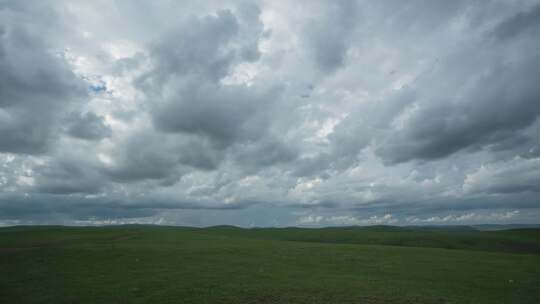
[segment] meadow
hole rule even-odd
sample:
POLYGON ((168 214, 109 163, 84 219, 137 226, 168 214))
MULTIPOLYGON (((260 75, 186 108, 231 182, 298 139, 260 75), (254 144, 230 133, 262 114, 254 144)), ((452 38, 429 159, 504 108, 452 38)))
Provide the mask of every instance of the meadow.
POLYGON ((0 303, 253 303, 352 303, 364 304, 436 303, 475 304, 490 303, 540 303, 540 229, 520 229, 497 231, 479 231, 473 228, 453 227, 438 229, 419 227, 349 227, 310 229, 304 228, 272 228, 244 229, 228 226, 201 228, 149 226, 88 227, 45 227, 12 227, 0 229, 0 303))

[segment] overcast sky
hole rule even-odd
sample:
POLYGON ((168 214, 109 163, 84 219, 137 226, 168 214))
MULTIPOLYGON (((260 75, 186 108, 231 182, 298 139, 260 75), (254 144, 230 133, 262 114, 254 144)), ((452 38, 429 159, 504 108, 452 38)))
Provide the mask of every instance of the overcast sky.
POLYGON ((384 224, 407 225, 499 223, 540 223, 540 1, 192 1, 0 1, 0 225, 27 224, 71 224, 76 225, 142 223, 200 226, 227 224, 246 226, 312 226, 384 224))

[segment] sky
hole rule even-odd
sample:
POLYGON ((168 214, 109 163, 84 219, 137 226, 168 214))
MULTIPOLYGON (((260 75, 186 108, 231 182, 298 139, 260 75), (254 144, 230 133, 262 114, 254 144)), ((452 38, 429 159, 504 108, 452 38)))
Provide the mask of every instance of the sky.
POLYGON ((0 0, 0 226, 40 224, 85 225, 126 224, 130 223, 199 226, 226 224, 242 226, 432 225, 540 223, 540 1, 451 1, 441 0, 419 1, 164 1, 47 1, 0 0))

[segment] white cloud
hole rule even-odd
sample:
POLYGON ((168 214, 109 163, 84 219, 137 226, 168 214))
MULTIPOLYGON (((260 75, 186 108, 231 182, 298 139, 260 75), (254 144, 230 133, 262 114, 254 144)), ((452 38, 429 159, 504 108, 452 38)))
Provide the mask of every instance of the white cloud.
POLYGON ((357 225, 361 226, 378 225, 388 225, 397 224, 399 221, 391 214, 375 215, 365 218, 358 217, 349 215, 344 215, 326 216, 316 215, 310 214, 312 215, 303 216, 298 219, 296 223, 299 225, 308 225, 327 226, 344 225, 348 226, 357 225))
POLYGON ((406 222, 412 224, 458 224, 491 223, 506 223, 510 220, 514 219, 520 214, 519 210, 515 210, 511 211, 504 212, 482 213, 476 213, 450 214, 443 217, 439 216, 435 216, 426 218, 410 217, 406 218, 406 222))

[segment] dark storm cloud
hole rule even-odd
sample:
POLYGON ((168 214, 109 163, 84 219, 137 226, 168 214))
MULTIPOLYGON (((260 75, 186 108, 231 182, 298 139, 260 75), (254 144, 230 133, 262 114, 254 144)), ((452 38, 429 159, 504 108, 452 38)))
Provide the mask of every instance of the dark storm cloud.
POLYGON ((205 136, 214 141, 217 145, 226 147, 237 141, 252 140, 262 137, 268 122, 265 113, 265 107, 274 102, 278 97, 275 91, 263 92, 258 92, 253 89, 242 86, 223 86, 212 84, 204 84, 189 82, 184 86, 178 88, 179 92, 154 112, 154 123, 158 129, 167 132, 179 132, 205 136))
POLYGON ((4 196, 0 197, 0 208, 4 211, 0 215, 0 219, 21 218, 25 218, 32 217, 37 219, 46 221, 47 218, 57 218, 61 220, 86 220, 91 219, 95 220, 148 217, 163 212, 178 210, 202 210, 231 211, 245 209, 261 203, 256 201, 244 201, 225 205, 219 202, 175 199, 143 199, 131 198, 129 201, 121 198, 115 199, 102 198, 98 197, 88 198, 74 196, 66 197, 55 193, 53 194, 41 194, 31 198, 4 196))
MULTIPOLYGON (((58 127, 57 121, 69 104, 84 97, 86 93, 82 82, 73 74, 71 70, 61 57, 54 55, 48 48, 39 30, 23 21, 33 12, 22 5, 13 5, 14 9, 4 8, 0 13, 1 18, 0 25, 0 137, 0 152, 6 152, 32 154, 44 153, 49 147, 58 127)), ((47 16, 36 20, 46 22, 50 22, 47 16)), ((52 14, 50 10, 43 11, 52 14)))
POLYGON ((334 1, 323 4, 324 8, 320 14, 312 17, 306 28, 306 42, 313 50, 313 56, 318 67, 322 72, 329 73, 333 72, 339 68, 345 63, 346 55, 349 46, 351 33, 355 30, 355 26, 359 17, 358 5, 356 1, 346 1, 334 1))
POLYGON ((540 33, 540 5, 536 5, 526 11, 520 12, 504 21, 496 27, 493 33, 497 38, 502 39, 510 39, 514 37, 518 36, 522 34, 530 34, 538 36, 540 33))
POLYGON ((92 112, 81 114, 73 113, 68 119, 68 132, 71 136, 87 140, 100 140, 107 137, 110 137, 112 131, 110 127, 105 122, 104 118, 101 116, 99 116, 92 112))
POLYGON ((259 19, 259 8, 248 5, 239 11, 239 17, 229 10, 218 10, 214 14, 196 18, 191 18, 186 22, 179 24, 172 30, 160 35, 158 39, 150 45, 150 56, 153 63, 153 69, 138 80, 138 85, 146 89, 156 90, 168 85, 168 81, 173 81, 175 77, 197 76, 199 81, 215 83, 227 75, 233 64, 244 61, 250 62, 259 59, 258 42, 262 34, 262 26, 259 19))
POLYGON ((144 131, 132 134, 123 144, 114 151, 114 164, 102 166, 101 171, 115 180, 121 182, 134 182, 144 180, 162 180, 165 184, 177 181, 183 173, 194 169, 206 171, 216 169, 225 157, 225 151, 216 147, 213 143, 203 138, 179 135, 159 134, 144 131), (182 170, 182 168, 192 168, 182 170))
MULTIPOLYGON (((453 80, 454 95, 433 95, 432 91, 427 94, 421 90, 431 82, 416 87, 419 108, 413 114, 404 129, 393 133, 378 150, 378 154, 391 164, 416 159, 438 159, 464 149, 477 150, 489 145, 520 136, 519 132, 532 124, 540 114, 540 88, 535 81, 540 75, 540 55, 534 51, 538 44, 526 42, 517 52, 522 55, 518 58, 509 58, 501 62, 502 54, 495 54, 486 50, 484 56, 492 58, 479 65, 473 63, 471 68, 458 65, 469 64, 468 60, 462 60, 461 55, 440 64, 451 64, 459 68, 448 67, 449 72, 457 73, 453 75, 461 78, 457 81, 453 80), (473 72, 482 71, 479 75, 473 72)), ((482 42, 478 47, 489 48, 500 47, 482 42)), ((475 58, 485 51, 479 51, 475 58)), ((446 75, 437 75, 434 77, 443 77, 446 75)), ((517 147, 507 147, 512 149, 517 147)))
POLYGON ((196 138, 190 138, 181 144, 177 149, 179 156, 179 162, 184 165, 190 166, 202 170, 216 170, 225 156, 222 150, 218 149, 208 140, 195 137, 196 138))
POLYGON ((36 184, 36 191, 42 193, 61 194, 84 193, 98 193, 104 185, 106 180, 98 171, 82 161, 76 160, 70 160, 64 159, 56 162, 35 168, 36 172, 35 178, 36 184))
POLYGON ((40 195, 30 199, 18 197, 7 197, 0 199, 0 208, 2 208, 3 212, 0 218, 25 218, 30 217, 38 221, 46 221, 48 219, 59 219, 60 221, 69 219, 73 220, 129 218, 150 216, 156 214, 156 210, 141 208, 135 208, 132 206, 122 206, 119 201, 105 201, 98 199, 88 199, 73 197, 67 197, 55 195, 40 195))
POLYGON ((279 88, 250 87, 243 85, 223 85, 220 81, 231 72, 232 64, 240 62, 249 62, 258 59, 258 40, 262 34, 258 17, 260 12, 257 8, 248 7, 240 12, 240 18, 227 10, 218 11, 215 16, 208 16, 191 20, 191 24, 182 26, 161 38, 152 46, 151 58, 154 63, 153 69, 138 80, 139 86, 145 90, 148 96, 155 104, 152 115, 154 125, 158 130, 169 133, 184 133, 208 138, 219 148, 227 147, 238 141, 253 140, 263 137, 268 121, 265 111, 279 98, 279 88))
POLYGON ((129 137, 119 148, 115 153, 115 162, 113 166, 104 167, 103 171, 117 181, 132 181, 148 179, 159 179, 177 177, 177 172, 175 169, 178 163, 179 156, 175 151, 166 137, 145 132, 140 132, 129 137))
POLYGON ((538 134, 540 134, 540 121, 538 118, 532 125, 510 137, 494 143, 489 146, 489 149, 496 157, 504 159, 511 159, 517 156, 524 158, 538 158, 540 155, 540 143, 538 140, 538 134))
POLYGON ((274 138, 268 137, 265 141, 253 142, 248 142, 237 146, 237 151, 231 151, 232 156, 233 155, 238 166, 246 168, 249 172, 256 172, 262 168, 280 164, 289 164, 297 158, 297 152, 291 147, 274 138))
POLYGON ((374 202, 365 206, 360 206, 355 209, 361 212, 368 210, 374 213, 379 213, 383 210, 394 214, 413 215, 432 215, 450 211, 455 212, 466 212, 478 210, 503 210, 511 208, 527 210, 532 211, 538 207, 534 196, 528 195, 510 195, 506 196, 495 197, 490 199, 482 198, 477 198, 471 197, 458 200, 454 198, 444 198, 437 200, 431 200, 431 201, 419 199, 414 201, 398 201, 374 202), (507 204, 509 200, 515 201, 512 205, 507 204))
MULTIPOLYGON (((183 132, 207 137, 219 145, 228 146, 238 140, 253 139, 261 136, 266 126, 264 114, 265 108, 278 98, 276 90, 249 88, 243 85, 224 85, 217 83, 230 72, 233 62, 246 59, 246 52, 258 52, 256 42, 261 33, 256 31, 253 38, 246 39, 240 32, 238 18, 229 11, 219 11, 216 16, 209 16, 191 21, 195 23, 168 34, 153 47, 152 57, 155 62, 155 68, 141 79, 141 87, 148 89, 150 98, 164 90, 170 91, 164 99, 158 102, 153 112, 153 122, 158 129, 167 132, 183 132)), ((250 11, 254 16, 248 16, 249 26, 256 26, 258 22, 258 11, 250 11)), ((257 59, 258 56, 248 56, 248 59, 257 59)))
POLYGON ((218 11, 216 16, 207 16, 203 18, 191 20, 190 24, 186 24, 171 32, 163 36, 152 48, 152 57, 155 62, 155 68, 150 76, 154 79, 157 78, 162 81, 173 75, 197 74, 206 79, 217 81, 226 75, 230 66, 237 55, 235 51, 227 48, 228 45, 238 33, 238 22, 236 17, 230 10, 218 11))

